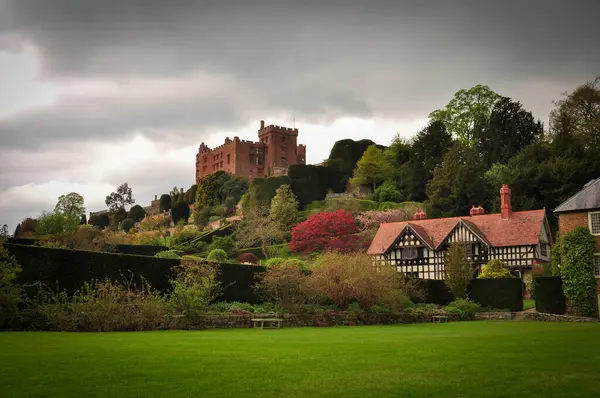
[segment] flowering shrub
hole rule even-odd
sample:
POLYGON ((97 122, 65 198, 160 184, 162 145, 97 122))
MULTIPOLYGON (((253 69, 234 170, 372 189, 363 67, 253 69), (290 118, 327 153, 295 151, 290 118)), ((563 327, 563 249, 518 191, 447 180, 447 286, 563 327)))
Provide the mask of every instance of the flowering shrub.
POLYGON ((398 222, 410 220, 410 216, 405 210, 399 209, 388 209, 390 210, 376 211, 368 211, 360 213, 357 217, 358 222, 361 230, 369 230, 377 228, 383 223, 398 222))
POLYGON ((303 252, 307 253, 324 251, 326 249, 330 248, 330 241, 336 247, 344 246, 346 244, 351 244, 356 238, 350 237, 359 232, 359 228, 354 217, 344 210, 338 210, 334 212, 324 212, 312 215, 305 221, 295 226, 292 231, 292 238, 290 244, 290 249, 295 252, 303 252))

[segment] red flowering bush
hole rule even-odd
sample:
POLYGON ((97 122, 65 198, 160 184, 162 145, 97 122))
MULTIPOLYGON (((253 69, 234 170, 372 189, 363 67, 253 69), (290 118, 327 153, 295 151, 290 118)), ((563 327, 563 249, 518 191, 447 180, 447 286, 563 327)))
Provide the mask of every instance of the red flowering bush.
POLYGON ((359 232, 359 228, 353 216, 344 210, 338 210, 334 212, 324 212, 312 215, 305 221, 295 226, 292 230, 292 238, 290 244, 290 249, 294 252, 319 252, 328 249, 333 249, 352 245, 357 240, 353 235, 359 232))

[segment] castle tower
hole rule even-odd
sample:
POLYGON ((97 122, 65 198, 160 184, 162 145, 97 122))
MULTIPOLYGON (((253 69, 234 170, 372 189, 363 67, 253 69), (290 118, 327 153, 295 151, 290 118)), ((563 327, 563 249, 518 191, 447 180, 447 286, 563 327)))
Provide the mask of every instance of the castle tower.
POLYGON ((298 128, 291 128, 275 125, 271 125, 265 126, 264 122, 262 119, 258 130, 259 140, 264 146, 264 155, 263 153, 265 175, 286 175, 288 167, 295 164, 305 164, 306 148, 297 144, 298 132, 298 128))

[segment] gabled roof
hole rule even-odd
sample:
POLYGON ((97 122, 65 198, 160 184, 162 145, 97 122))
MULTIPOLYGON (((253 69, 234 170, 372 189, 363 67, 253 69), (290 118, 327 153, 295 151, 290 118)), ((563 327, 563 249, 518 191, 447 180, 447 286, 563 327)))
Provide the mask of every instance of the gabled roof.
POLYGON ((387 252, 404 229, 408 225, 425 241, 432 247, 438 248, 452 230, 461 222, 466 226, 485 243, 490 246, 497 247, 525 245, 535 245, 539 243, 541 233, 545 223, 545 210, 533 210, 531 211, 513 212, 509 219, 502 219, 500 213, 460 217, 440 218, 381 224, 368 250, 368 254, 382 254, 387 252))
POLYGON ((572 211, 596 209, 600 208, 600 177, 587 183, 584 188, 568 199, 556 208, 554 212, 558 213, 572 211))

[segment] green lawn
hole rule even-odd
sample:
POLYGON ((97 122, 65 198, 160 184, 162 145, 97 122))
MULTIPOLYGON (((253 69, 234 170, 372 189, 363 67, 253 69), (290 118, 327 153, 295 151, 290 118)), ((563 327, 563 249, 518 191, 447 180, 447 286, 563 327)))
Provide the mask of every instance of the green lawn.
POLYGON ((0 397, 195 397, 443 397, 597 397, 600 390, 600 324, 489 321, 433 324, 266 330, 240 329, 236 330, 117 333, 0 333, 0 397))
POLYGON ((523 310, 527 310, 533 308, 535 308, 535 300, 529 299, 524 299, 523 302, 523 310))

